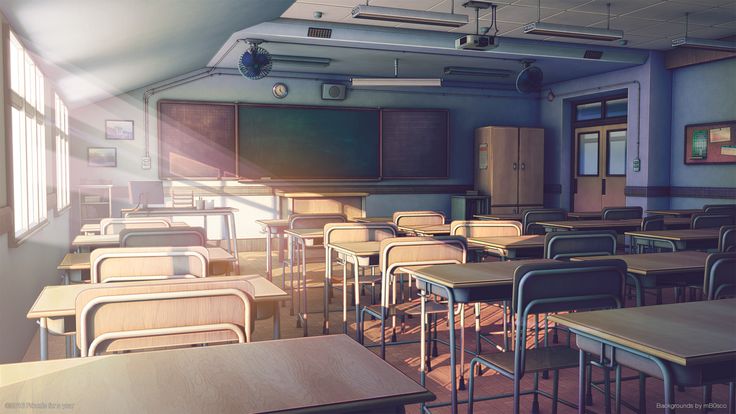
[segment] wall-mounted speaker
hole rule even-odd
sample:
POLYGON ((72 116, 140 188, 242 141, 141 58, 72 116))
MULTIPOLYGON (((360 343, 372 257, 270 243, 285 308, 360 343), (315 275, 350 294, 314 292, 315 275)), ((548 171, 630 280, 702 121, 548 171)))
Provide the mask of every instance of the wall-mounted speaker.
POLYGON ((322 100, 344 100, 346 97, 346 86, 341 84, 330 84, 326 83, 322 85, 322 100))

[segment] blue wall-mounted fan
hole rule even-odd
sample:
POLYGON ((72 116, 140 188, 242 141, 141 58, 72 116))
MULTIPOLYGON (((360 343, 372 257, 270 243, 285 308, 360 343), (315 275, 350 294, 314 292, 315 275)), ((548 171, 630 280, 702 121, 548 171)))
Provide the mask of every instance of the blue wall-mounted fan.
POLYGON ((248 48, 241 56, 238 63, 238 68, 241 74, 246 78, 252 80, 262 79, 268 75, 272 67, 272 58, 268 51, 257 45, 261 42, 252 41, 248 41, 248 48))
POLYGON ((516 80, 516 88, 518 92, 526 94, 540 91, 543 84, 543 72, 538 66, 531 66, 531 62, 524 62, 524 68, 519 73, 516 80))

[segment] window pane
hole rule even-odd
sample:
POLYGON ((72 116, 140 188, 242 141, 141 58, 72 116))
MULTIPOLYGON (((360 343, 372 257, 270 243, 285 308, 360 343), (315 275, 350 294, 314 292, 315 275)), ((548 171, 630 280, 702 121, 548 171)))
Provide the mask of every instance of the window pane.
POLYGON ((602 115, 601 114, 601 102, 594 102, 596 103, 585 104, 581 104, 576 106, 576 120, 581 121, 595 119, 600 119, 602 115))
POLYGON ((599 134, 595 132, 593 133, 584 133, 579 135, 578 140, 578 176, 598 176, 599 144, 599 134))
POLYGON ((625 175, 626 171, 626 130, 622 131, 612 131, 608 133, 608 141, 607 154, 608 160, 607 171, 607 175, 625 175))
POLYGON ((613 117, 619 117, 627 115, 627 97, 622 99, 612 100, 606 102, 606 115, 608 118, 613 117))

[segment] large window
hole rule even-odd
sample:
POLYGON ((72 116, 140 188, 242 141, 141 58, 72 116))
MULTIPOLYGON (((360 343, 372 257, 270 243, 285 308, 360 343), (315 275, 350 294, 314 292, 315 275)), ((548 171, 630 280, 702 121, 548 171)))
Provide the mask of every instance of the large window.
POLYGON ((70 205, 69 168, 69 137, 68 114, 68 109, 59 96, 55 94, 55 130, 56 168, 56 196, 57 194, 56 205, 57 211, 61 211, 70 205))
POLYGON ((14 34, 11 32, 9 37, 11 108, 13 193, 14 231, 16 239, 21 238, 32 231, 47 219, 46 181, 46 155, 44 113, 44 77, 14 34))

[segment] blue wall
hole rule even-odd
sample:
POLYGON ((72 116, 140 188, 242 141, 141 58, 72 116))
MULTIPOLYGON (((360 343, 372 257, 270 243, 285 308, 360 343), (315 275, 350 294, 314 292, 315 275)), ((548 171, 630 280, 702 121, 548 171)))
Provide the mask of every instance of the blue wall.
MULTIPOLYGON (((736 165, 685 165, 683 161, 684 153, 684 127, 690 124, 729 121, 736 120, 736 59, 720 61, 686 67, 674 70, 672 78, 672 103, 671 116, 672 120, 671 137, 671 186, 696 187, 702 186, 715 187, 736 187, 736 165)), ((672 198, 671 208, 697 208, 708 202, 723 203, 725 200, 712 200, 689 198, 672 198)))

